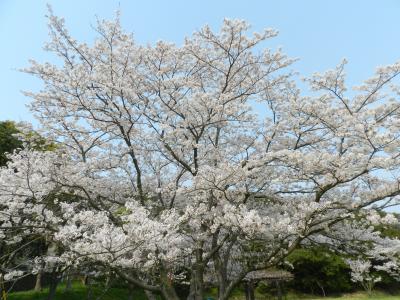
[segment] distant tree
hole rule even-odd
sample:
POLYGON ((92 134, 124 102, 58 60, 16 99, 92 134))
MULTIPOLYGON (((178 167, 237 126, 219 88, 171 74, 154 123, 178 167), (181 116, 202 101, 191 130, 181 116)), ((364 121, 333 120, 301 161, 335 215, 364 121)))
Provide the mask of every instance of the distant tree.
POLYGON ((8 156, 16 150, 28 147, 33 150, 40 151, 51 151, 55 149, 56 145, 48 141, 43 137, 39 133, 32 129, 31 125, 27 123, 22 123, 18 124, 13 121, 8 120, 4 121, 0 121, 0 166, 5 166, 9 160, 8 156))
MULTIPOLYGON (((0 286, 3 279, 3 274, 8 270, 12 270, 17 266, 25 265, 22 262, 29 264, 37 256, 39 256, 46 252, 47 246, 44 236, 39 233, 32 234, 27 236, 23 234, 24 229, 18 228, 8 235, 7 238, 16 239, 11 243, 6 243, 6 236, 0 236, 0 286)), ((22 123, 18 124, 12 121, 0 121, 0 167, 5 166, 10 160, 9 156, 16 150, 25 148, 37 151, 50 151, 56 148, 55 144, 50 143, 33 129, 28 123, 22 123)), ((41 290, 41 277, 42 273, 39 269, 35 290, 41 290)), ((0 228, 8 222, 0 221, 0 228)), ((20 275, 21 273, 17 271, 12 274, 20 275)), ((4 208, 0 202, 0 211, 4 208)), ((1 286, 0 291, 4 288, 1 286)))
MULTIPOLYGON (((22 142, 14 135, 20 132, 13 121, 0 121, 0 167, 5 166, 9 160, 6 154, 13 153, 17 149, 22 147, 22 142)), ((13 253, 15 249, 11 246, 7 245, 4 240, 4 237, 0 236, 0 295, 4 296, 6 292, 4 289, 3 275, 6 263, 7 265, 12 261, 14 257, 13 253)), ((0 210, 4 209, 3 208, 0 202, 0 210)), ((1 226, 3 222, 0 222, 1 226)))
POLYGON ((8 161, 7 154, 12 152, 17 149, 22 147, 22 142, 14 135, 19 133, 19 131, 16 126, 15 122, 11 121, 1 121, 0 124, 0 166, 2 166, 6 165, 7 161, 8 161))
POLYGON ((351 269, 351 280, 356 283, 359 283, 365 290, 370 297, 376 284, 382 280, 381 276, 380 276, 375 272, 373 272, 373 267, 372 263, 368 260, 356 259, 358 260, 349 260, 348 263, 351 269))

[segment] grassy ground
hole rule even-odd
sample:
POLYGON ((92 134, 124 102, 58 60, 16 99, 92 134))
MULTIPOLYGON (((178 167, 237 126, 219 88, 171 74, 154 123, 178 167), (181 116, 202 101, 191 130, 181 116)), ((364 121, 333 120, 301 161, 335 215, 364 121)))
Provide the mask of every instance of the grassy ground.
MULTIPOLYGON (((350 294, 345 294, 340 296, 334 297, 318 297, 307 295, 309 296, 304 296, 288 295, 287 300, 307 299, 310 300, 400 300, 400 295, 389 295, 382 292, 375 292, 370 296, 366 295, 368 294, 364 292, 358 292, 350 294)), ((262 298, 258 299, 262 300, 262 298)))
MULTIPOLYGON (((57 290, 56 300, 86 300, 88 297, 88 288, 79 283, 74 283, 71 291, 65 291, 65 287, 62 285, 59 286, 57 290)), ((45 300, 47 296, 49 290, 45 289, 40 292, 29 291, 17 292, 9 294, 7 300, 45 300)), ((129 297, 129 292, 127 289, 111 288, 104 295, 100 300, 127 300, 129 297)), ((145 300, 146 298, 142 290, 134 290, 133 294, 131 299, 136 300, 145 300)), ((93 295, 91 299, 95 299, 99 296, 103 294, 103 290, 101 288, 93 287, 92 290, 92 295, 93 295)))
MULTIPOLYGON (((359 292, 335 297, 317 297, 309 295, 288 294, 284 299, 287 300, 400 300, 400 295, 392 296, 379 292, 374 292, 374 294, 369 297, 365 292, 359 292)), ((57 291, 56 300, 86 300, 88 295, 88 288, 79 283, 74 283, 71 291, 64 291, 65 288, 62 284, 57 291)), ((42 292, 27 291, 21 292, 17 292, 9 294, 7 300, 45 300, 48 292, 45 288, 42 292)), ((111 288, 100 300, 128 300, 129 297, 127 289, 111 288)), ((134 290, 131 300, 146 300, 143 291, 139 290, 134 290)), ((92 287, 92 294, 94 296, 90 299, 95 299, 103 293, 101 288, 92 287)), ((241 292, 235 291, 231 298, 233 300, 243 300, 245 299, 241 292)), ((256 300, 273 300, 273 298, 263 295, 256 295, 256 300)))
MULTIPOLYGON (((375 292, 370 296, 364 292, 355 292, 357 293, 345 294, 339 296, 331 297, 322 297, 310 295, 289 293, 287 296, 282 298, 285 300, 400 300, 400 295, 389 295, 382 292, 375 292)), ((231 300, 244 300, 245 298, 241 292, 237 291, 232 294, 231 300)), ((269 296, 256 293, 256 300, 275 300, 276 298, 269 296)))

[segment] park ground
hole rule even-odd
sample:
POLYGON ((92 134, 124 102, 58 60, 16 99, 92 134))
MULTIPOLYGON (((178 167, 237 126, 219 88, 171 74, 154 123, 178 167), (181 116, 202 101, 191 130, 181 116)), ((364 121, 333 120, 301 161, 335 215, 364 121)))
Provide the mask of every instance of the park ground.
MULTIPOLYGON (((376 291, 370 297, 364 292, 358 292, 349 294, 345 294, 334 297, 320 297, 309 295, 303 295, 290 293, 283 299, 288 300, 400 300, 400 295, 390 295, 380 291, 376 291)), ((92 287, 90 292, 92 296, 91 299, 112 300, 147 300, 142 290, 134 290, 131 296, 128 290, 119 288, 111 288, 105 294, 101 288, 92 287), (99 299, 98 297, 102 295, 99 299)), ((79 283, 74 283, 73 287, 70 291, 66 291, 64 286, 60 285, 57 291, 56 300, 87 300, 89 291, 87 287, 79 283)), ((47 290, 45 289, 41 292, 27 291, 11 293, 8 295, 7 300, 45 300, 47 295, 47 290)), ((236 291, 232 296, 231 300, 244 300, 244 297, 240 291, 236 291)), ((255 296, 257 300, 269 300, 276 299, 273 297, 259 294, 255 296)), ((209 296, 214 300, 212 293, 209 296)))

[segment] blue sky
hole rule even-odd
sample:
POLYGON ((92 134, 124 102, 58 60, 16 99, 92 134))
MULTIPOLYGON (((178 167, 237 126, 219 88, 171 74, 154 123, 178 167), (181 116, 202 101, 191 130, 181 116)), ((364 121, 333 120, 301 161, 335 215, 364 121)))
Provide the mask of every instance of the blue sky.
POLYGON ((252 24, 254 31, 267 27, 278 29, 281 35, 266 43, 266 47, 282 47, 288 55, 301 59, 292 67, 304 75, 334 67, 344 57, 350 61, 347 70, 350 83, 357 83, 371 75, 375 67, 400 60, 400 1, 390 0, 371 1, 367 0, 297 0, 245 0, 201 0, 196 1, 182 0, 149 0, 145 1, 127 0, 47 0, 0 0, 0 86, 1 90, 0 103, 0 120, 8 119, 33 122, 33 118, 24 105, 30 100, 22 95, 21 90, 38 90, 41 86, 39 81, 15 70, 27 66, 30 57, 42 62, 51 59, 51 55, 41 49, 47 39, 46 10, 46 2, 51 4, 55 14, 65 17, 66 23, 75 38, 91 42, 95 36, 90 26, 99 18, 112 18, 118 7, 122 12, 122 24, 127 31, 133 32, 139 43, 152 43, 161 39, 181 43, 185 37, 206 23, 217 29, 224 17, 245 19, 252 24))

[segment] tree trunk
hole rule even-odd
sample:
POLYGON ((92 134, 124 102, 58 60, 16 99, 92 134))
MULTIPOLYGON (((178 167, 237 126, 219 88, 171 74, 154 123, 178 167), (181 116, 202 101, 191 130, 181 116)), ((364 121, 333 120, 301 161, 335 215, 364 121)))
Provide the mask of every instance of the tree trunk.
POLYGON ((35 291, 37 292, 42 291, 42 281, 43 271, 44 270, 40 269, 36 276, 36 278, 34 290, 35 291))
POLYGON ((49 291, 48 295, 47 300, 54 300, 55 298, 56 293, 56 289, 58 284, 55 284, 51 283, 49 287, 49 291))
POLYGON ((194 300, 195 294, 195 280, 193 272, 193 270, 190 278, 190 287, 189 294, 187 298, 187 300, 194 300))
POLYGON ((218 285, 218 298, 221 299, 225 294, 227 283, 227 267, 225 263, 223 261, 217 253, 214 258, 215 273, 216 273, 218 285))
POLYGON ((246 300, 255 300, 254 289, 254 282, 251 280, 250 280, 245 284, 246 300))
POLYGON ((204 290, 204 279, 203 275, 204 271, 203 262, 203 251, 201 247, 199 247, 199 248, 195 250, 196 259, 196 263, 192 272, 193 281, 190 282, 194 284, 194 295, 193 299, 196 300, 203 300, 204 294, 203 296, 204 290))
POLYGON ((197 266, 195 271, 194 282, 195 286, 195 290, 194 299, 197 300, 203 300, 204 281, 203 274, 203 270, 202 266, 197 266))
POLYGON ((129 289, 128 300, 134 300, 133 297, 133 290, 131 289, 129 289))
MULTIPOLYGON (((57 266, 53 264, 50 280, 49 291, 48 295, 47 300, 55 300, 56 290, 59 282, 61 278, 59 273, 57 270, 57 266)), ((48 246, 46 253, 51 256, 55 256, 57 251, 57 245, 54 243, 50 243, 48 246)))
POLYGON ((323 287, 319 281, 316 282, 317 284, 320 288, 322 292, 324 298, 325 297, 326 297, 325 291, 323 287))
POLYGON ((248 283, 245 283, 245 296, 246 300, 250 300, 250 296, 248 283))
POLYGON ((72 289, 72 276, 69 275, 67 279, 66 285, 66 289, 67 291, 72 289))
POLYGON ((90 278, 88 275, 86 278, 87 294, 87 300, 91 300, 93 296, 93 292, 90 278))
POLYGON ((282 293, 281 286, 279 280, 276 280, 275 282, 277 290, 277 296, 278 300, 282 300, 282 293))
POLYGON ((165 300, 179 300, 179 299, 173 287, 167 286, 163 286, 161 290, 161 292, 165 300))
POLYGON ((70 273, 68 273, 66 279, 66 283, 65 287, 64 292, 70 291, 72 288, 72 277, 70 273))
POLYGON ((47 300, 54 300, 56 295, 56 291, 58 284, 60 280, 58 272, 55 270, 52 271, 51 275, 49 289, 49 294, 48 292, 47 300))
POLYGON ((160 273, 161 287, 161 291, 162 295, 165 299, 166 300, 179 300, 179 298, 177 295, 172 282, 171 278, 170 278, 168 273, 164 267, 161 267, 160 273))
MULTIPOLYGON (((214 265, 218 283, 218 299, 228 299, 230 293, 232 290, 230 287, 230 292, 226 293, 229 286, 229 282, 227 274, 228 267, 228 263, 232 247, 236 240, 236 237, 232 237, 226 249, 223 253, 222 251, 217 253, 213 256, 214 265)), ((213 247, 217 247, 217 240, 215 240, 213 247)))
POLYGON ((3 274, 0 273, 0 299, 6 299, 7 295, 6 297, 6 292, 4 283, 3 274))
POLYGON ((204 283, 203 272, 203 268, 199 269, 196 265, 192 271, 190 283, 190 290, 189 295, 186 300, 203 300, 204 283))
POLYGON ((108 287, 111 285, 111 274, 108 274, 106 277, 106 279, 105 286, 108 287))
POLYGON ((145 289, 145 294, 148 300, 155 300, 157 299, 155 294, 153 292, 146 290, 145 289))

